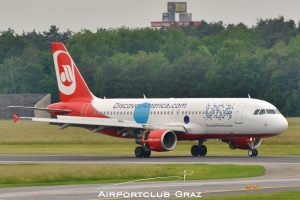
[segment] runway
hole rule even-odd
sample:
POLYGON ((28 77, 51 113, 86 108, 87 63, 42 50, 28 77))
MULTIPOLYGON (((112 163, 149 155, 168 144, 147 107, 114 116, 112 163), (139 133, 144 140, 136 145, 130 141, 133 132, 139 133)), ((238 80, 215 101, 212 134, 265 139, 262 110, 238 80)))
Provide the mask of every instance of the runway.
POLYGON ((203 157, 181 156, 166 156, 146 158, 136 158, 132 156, 67 156, 45 155, 0 155, 0 163, 60 163, 64 164, 69 163, 150 163, 148 164, 155 163, 227 163, 246 164, 248 163, 253 164, 257 163, 262 164, 266 163, 279 164, 300 164, 300 157, 286 156, 287 157, 271 156, 261 156, 257 157, 239 156, 211 156, 203 157))
MULTIPOLYGON (((207 163, 216 164, 221 163, 244 164, 256 164, 263 165, 266 169, 266 174, 260 177, 239 179, 214 180, 194 181, 187 181, 179 180, 171 182, 136 182, 116 184, 77 185, 65 186, 26 187, 0 189, 0 199, 11 200, 23 199, 24 200, 34 199, 53 200, 71 199, 78 200, 107 199, 111 198, 98 198, 99 192, 113 192, 121 191, 135 193, 140 191, 157 193, 158 192, 166 191, 170 193, 172 199, 176 199, 174 195, 179 191, 192 193, 201 192, 202 197, 225 195, 240 194, 265 193, 290 190, 300 190, 300 157, 278 157, 280 156, 268 157, 263 156, 255 158, 243 156, 229 156, 187 157, 178 156, 164 157, 153 157, 149 159, 138 159, 133 157, 119 156, 57 156, 35 155, 37 156, 27 155, 23 156, 17 155, 0 155, 0 163, 58 163, 67 164, 76 163, 80 164, 93 163, 146 163, 150 164, 165 163, 207 163)), ((142 198, 133 198, 137 200, 142 198)))

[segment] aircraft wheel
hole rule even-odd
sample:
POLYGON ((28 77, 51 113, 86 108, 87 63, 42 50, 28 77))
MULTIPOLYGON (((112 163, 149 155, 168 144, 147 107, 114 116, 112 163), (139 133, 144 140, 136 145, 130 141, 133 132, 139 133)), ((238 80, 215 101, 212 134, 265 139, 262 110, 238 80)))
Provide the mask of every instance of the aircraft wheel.
POLYGON ((141 158, 145 156, 145 149, 141 146, 137 146, 139 147, 136 147, 135 151, 135 155, 137 158, 141 158))
POLYGON ((198 152, 199 150, 199 155, 202 156, 206 156, 207 152, 207 147, 205 145, 201 145, 197 147, 199 148, 198 152))
POLYGON ((199 146, 197 145, 193 145, 191 148, 191 152, 192 156, 198 156, 199 154, 199 146))
POLYGON ((145 153, 144 152, 144 157, 149 158, 151 155, 151 149, 144 149, 145 153))
POLYGON ((256 157, 258 154, 258 150, 254 148, 255 149, 249 149, 248 151, 248 155, 251 157, 256 157))

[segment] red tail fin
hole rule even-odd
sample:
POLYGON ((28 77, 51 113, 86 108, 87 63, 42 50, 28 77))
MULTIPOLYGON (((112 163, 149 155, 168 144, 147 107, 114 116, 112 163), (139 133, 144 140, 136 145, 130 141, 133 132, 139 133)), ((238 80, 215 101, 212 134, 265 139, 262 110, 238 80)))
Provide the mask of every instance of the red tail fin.
POLYGON ((93 96, 74 62, 63 43, 58 43, 54 42, 56 43, 51 43, 52 52, 54 61, 57 80, 59 90, 60 94, 60 98, 62 102, 77 101, 85 101, 89 102, 92 100, 93 96))

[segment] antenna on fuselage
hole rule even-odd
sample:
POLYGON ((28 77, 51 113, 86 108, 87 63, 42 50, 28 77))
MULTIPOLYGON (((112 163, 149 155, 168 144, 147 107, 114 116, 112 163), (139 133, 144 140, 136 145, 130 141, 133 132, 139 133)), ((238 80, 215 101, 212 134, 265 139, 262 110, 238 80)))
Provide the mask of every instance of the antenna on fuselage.
POLYGON ((248 94, 248 98, 251 98, 250 94, 248 94))
POLYGON ((143 93, 143 98, 146 99, 146 95, 144 94, 143 93))

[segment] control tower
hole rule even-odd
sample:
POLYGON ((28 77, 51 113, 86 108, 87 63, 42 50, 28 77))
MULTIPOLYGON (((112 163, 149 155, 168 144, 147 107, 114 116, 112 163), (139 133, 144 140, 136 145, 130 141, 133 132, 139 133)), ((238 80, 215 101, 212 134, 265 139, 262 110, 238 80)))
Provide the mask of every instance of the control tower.
POLYGON ((199 27, 200 25, 200 21, 192 21, 192 13, 187 13, 187 2, 168 2, 167 5, 167 12, 163 13, 162 16, 162 21, 155 21, 151 22, 151 27, 158 28, 165 28, 177 26, 190 26, 199 27), (176 21, 176 16, 177 12, 179 15, 179 21, 176 21))

